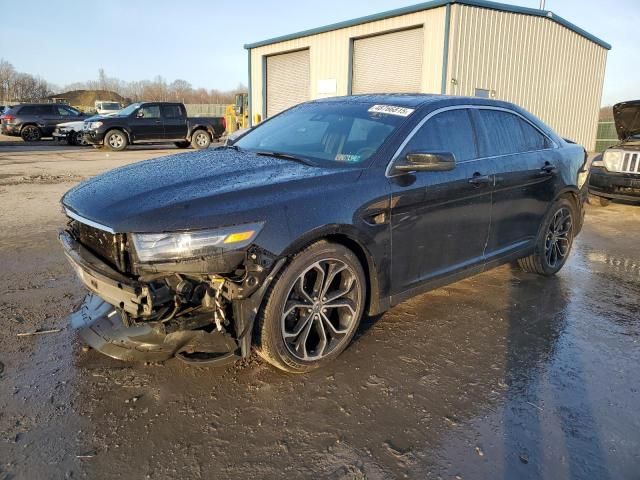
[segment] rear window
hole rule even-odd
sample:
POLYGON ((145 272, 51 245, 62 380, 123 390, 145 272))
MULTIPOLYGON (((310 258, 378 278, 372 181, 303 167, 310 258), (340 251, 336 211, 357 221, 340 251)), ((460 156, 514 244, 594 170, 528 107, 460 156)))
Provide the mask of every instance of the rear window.
POLYGON ((19 107, 18 114, 23 115, 38 115, 49 114, 50 110, 49 106, 43 105, 44 106, 36 105, 29 105, 27 106, 19 107))
POLYGON ((541 150, 550 147, 549 140, 530 124, 515 114, 498 110, 478 109, 484 134, 481 148, 483 156, 493 156, 506 155, 541 150))

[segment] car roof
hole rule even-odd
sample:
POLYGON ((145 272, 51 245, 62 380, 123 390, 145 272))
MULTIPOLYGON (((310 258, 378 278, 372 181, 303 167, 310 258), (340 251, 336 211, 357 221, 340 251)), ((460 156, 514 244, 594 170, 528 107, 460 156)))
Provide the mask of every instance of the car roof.
POLYGON ((505 101, 478 97, 454 96, 434 94, 392 93, 385 93, 381 94, 366 94, 337 97, 332 97, 314 100, 308 103, 356 103, 379 104, 387 104, 404 107, 413 108, 417 108, 429 105, 436 107, 441 107, 457 105, 481 105, 494 106, 512 109, 520 110, 516 105, 505 101))

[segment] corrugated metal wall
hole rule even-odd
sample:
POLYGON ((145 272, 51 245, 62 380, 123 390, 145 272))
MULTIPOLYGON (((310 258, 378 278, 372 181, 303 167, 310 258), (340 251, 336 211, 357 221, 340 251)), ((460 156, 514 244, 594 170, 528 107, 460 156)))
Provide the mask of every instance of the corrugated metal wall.
POLYGON ((590 150, 595 148, 596 131, 605 69, 607 50, 561 25, 543 18, 453 4, 451 17, 447 82, 447 94, 473 96, 476 88, 491 90, 495 98, 511 101, 532 112, 562 135, 580 143, 590 150))
POLYGON ((433 9, 404 15, 295 39, 251 49, 251 112, 263 115, 263 56, 306 48, 310 48, 310 90, 312 99, 324 96, 346 95, 348 93, 350 44, 352 39, 415 26, 424 26, 424 38, 422 88, 423 92, 440 93, 442 70, 442 55, 444 42, 445 20, 445 6, 433 9), (335 93, 319 93, 318 83, 323 80, 335 80, 336 89, 335 93))

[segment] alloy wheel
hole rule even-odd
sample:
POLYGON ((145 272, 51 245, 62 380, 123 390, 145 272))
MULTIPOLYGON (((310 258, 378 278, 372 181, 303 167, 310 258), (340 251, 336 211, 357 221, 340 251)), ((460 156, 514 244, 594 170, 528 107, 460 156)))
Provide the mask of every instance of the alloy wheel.
POLYGON ((572 215, 568 208, 562 207, 554 215, 550 223, 548 231, 545 240, 545 257, 548 265, 553 268, 562 263, 568 254, 571 246, 572 238, 572 228, 573 224, 572 215))
POLYGON ((281 330, 286 347, 291 354, 299 360, 312 361, 324 358, 345 342, 360 310, 360 305, 363 300, 363 288, 353 270, 343 261, 336 259, 324 259, 314 263, 298 276, 287 296, 281 319, 281 330))
POLYGON ((39 139, 40 137, 39 131, 37 127, 31 126, 26 126, 23 130, 23 138, 27 141, 35 141, 39 139))
POLYGON ((108 141, 110 146, 117 149, 118 148, 122 147, 124 143, 124 138, 122 134, 116 133, 112 133, 109 137, 108 141))
POLYGON ((201 132, 201 133, 196 134, 196 144, 201 147, 203 147, 207 145, 207 141, 206 134, 201 132))

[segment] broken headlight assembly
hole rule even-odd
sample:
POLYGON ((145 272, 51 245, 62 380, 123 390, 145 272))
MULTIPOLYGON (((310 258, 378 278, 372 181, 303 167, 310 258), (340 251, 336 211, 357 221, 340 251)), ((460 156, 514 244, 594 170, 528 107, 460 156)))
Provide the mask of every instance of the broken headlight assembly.
POLYGON ((253 223, 236 226, 207 230, 161 233, 134 233, 130 235, 138 259, 142 262, 159 262, 191 259, 219 253, 228 250, 236 250, 247 246, 256 238, 263 226, 263 223, 253 223))

